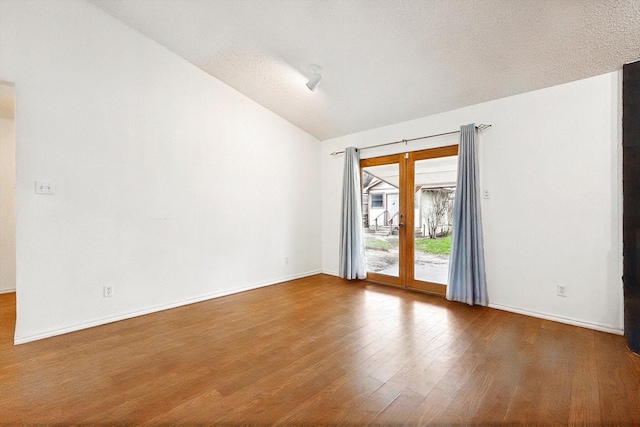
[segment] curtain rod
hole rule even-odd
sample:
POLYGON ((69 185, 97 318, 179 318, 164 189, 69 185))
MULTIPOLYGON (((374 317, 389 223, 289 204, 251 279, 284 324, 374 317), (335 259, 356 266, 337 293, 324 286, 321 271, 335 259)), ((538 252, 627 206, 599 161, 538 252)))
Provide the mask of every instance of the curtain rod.
MULTIPOLYGON (((408 142, 436 137, 455 134, 460 133, 460 129, 455 131, 453 131, 436 134, 420 137, 409 139, 405 139, 397 141, 385 143, 381 144, 358 148, 358 150, 363 150, 367 149, 374 148, 396 144, 403 143, 407 144, 408 142)), ((480 124, 475 127, 481 131, 491 127, 492 125, 480 124)), ((330 155, 334 156, 340 154, 345 153, 345 149, 341 151, 333 151, 330 155)))

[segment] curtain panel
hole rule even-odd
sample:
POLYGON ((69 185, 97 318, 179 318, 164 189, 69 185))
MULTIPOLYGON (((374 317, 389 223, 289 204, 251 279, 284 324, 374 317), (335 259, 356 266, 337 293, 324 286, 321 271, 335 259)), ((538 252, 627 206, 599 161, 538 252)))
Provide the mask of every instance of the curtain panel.
POLYGON ((477 149, 476 145, 477 135, 475 124, 470 124, 465 126, 461 126, 460 135, 457 182, 453 216, 452 245, 449 266, 448 284, 446 294, 447 299, 462 302, 471 305, 476 304, 486 306, 488 301, 485 272, 481 211, 480 206, 477 149))
POLYGON ((343 179, 341 220, 339 263, 339 276, 346 279, 366 279, 366 265, 362 208, 360 162, 360 153, 355 147, 347 147, 345 151, 345 158, 343 179))

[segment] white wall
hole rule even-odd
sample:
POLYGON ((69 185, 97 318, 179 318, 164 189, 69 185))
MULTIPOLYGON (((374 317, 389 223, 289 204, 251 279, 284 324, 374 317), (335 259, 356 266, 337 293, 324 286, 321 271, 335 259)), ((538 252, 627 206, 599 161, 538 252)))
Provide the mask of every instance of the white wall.
MULTIPOLYGON (((320 147, 317 140, 82 0, 1 1, 0 6, 0 79, 16 83, 17 241, 17 285, 18 315, 15 341, 22 342, 315 272, 337 273, 340 191, 343 159, 328 154, 349 145, 362 146, 453 130, 469 122, 494 124, 481 139, 482 182, 492 199, 482 201, 489 297, 494 306, 612 331, 622 330, 620 95, 619 74, 614 73, 323 142, 320 147), (35 180, 55 181, 58 193, 52 197, 33 194, 35 180), (556 297, 557 283, 568 284, 569 297, 556 297), (114 284, 115 297, 102 298, 102 287, 114 284)), ((412 143, 412 149, 457 143, 455 136, 412 143)), ((390 147, 364 152, 368 157, 393 152, 390 147)))
MULTIPOLYGON (((618 333, 622 332, 621 153, 619 72, 588 79, 477 105, 404 123, 325 141, 322 146, 323 210, 323 271, 334 275, 338 270, 338 241, 340 198, 343 156, 331 157, 330 152, 352 145, 357 147, 416 137, 458 129, 460 125, 474 122, 492 124, 492 128, 482 134, 480 143, 482 187, 490 191, 490 199, 482 201, 488 290, 491 306, 618 333), (568 285, 568 298, 556 296, 556 284, 568 285)), ((457 143, 457 137, 443 137, 410 144, 412 149, 457 143)), ((403 145, 363 151, 363 158, 402 151, 403 145)))
POLYGON ((15 258, 15 120, 6 118, 0 118, 0 293, 15 290, 16 271, 15 258))
POLYGON ((86 2, 73 0, 21 1, 0 1, 0 78, 16 84, 17 177, 17 326, 14 340, 18 343, 164 308, 318 272, 321 268, 320 233, 320 180, 319 141, 86 2), (54 196, 34 195, 34 180, 54 181, 58 192, 54 196), (115 296, 103 299, 103 285, 113 284, 115 296))

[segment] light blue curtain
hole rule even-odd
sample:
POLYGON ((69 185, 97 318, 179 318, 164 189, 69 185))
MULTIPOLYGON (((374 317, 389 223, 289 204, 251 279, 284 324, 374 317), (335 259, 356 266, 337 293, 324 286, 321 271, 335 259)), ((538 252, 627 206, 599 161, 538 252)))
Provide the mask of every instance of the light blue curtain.
POLYGON ((477 149, 476 145, 477 131, 474 123, 465 126, 461 126, 458 159, 458 172, 453 217, 452 244, 450 258, 448 284, 446 294, 447 299, 466 303, 470 305, 477 304, 486 306, 488 302, 486 283, 479 191, 477 149))
POLYGON ((339 263, 339 276, 347 279, 366 279, 366 265, 362 211, 360 168, 360 158, 359 151, 354 147, 347 147, 345 151, 345 158, 343 179, 340 244, 339 263))

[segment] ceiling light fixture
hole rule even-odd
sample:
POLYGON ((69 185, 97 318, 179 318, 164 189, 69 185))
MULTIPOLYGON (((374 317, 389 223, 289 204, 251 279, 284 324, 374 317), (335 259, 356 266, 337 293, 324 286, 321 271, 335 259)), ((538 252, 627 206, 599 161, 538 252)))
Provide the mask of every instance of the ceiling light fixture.
POLYGON ((306 85, 312 92, 316 89, 320 82, 322 78, 322 76, 318 73, 319 67, 314 65, 313 68, 314 73, 313 75, 307 83, 306 85))

